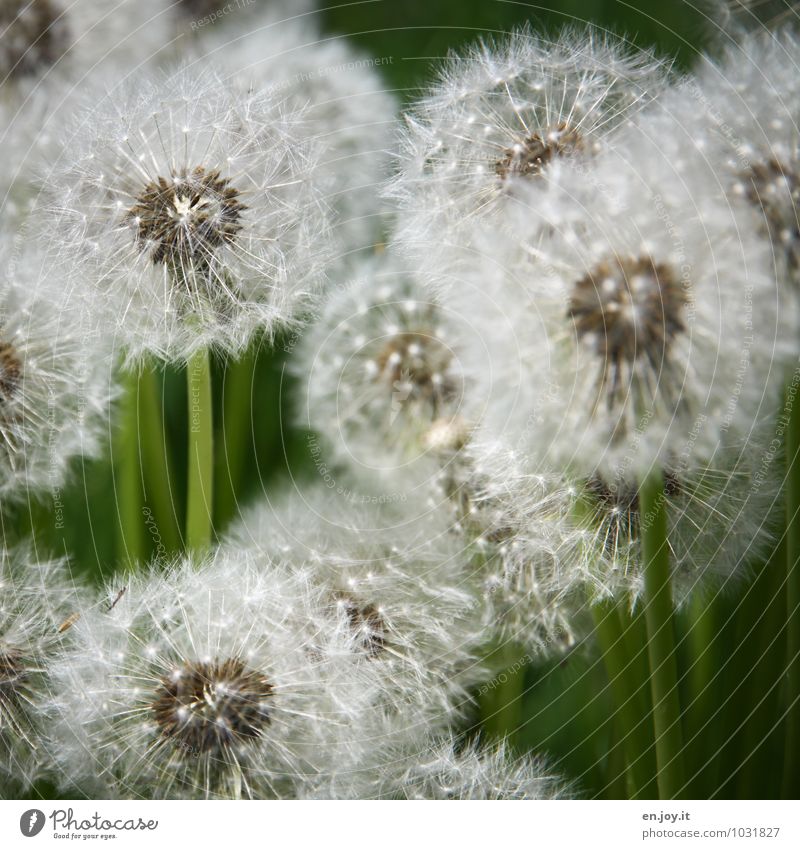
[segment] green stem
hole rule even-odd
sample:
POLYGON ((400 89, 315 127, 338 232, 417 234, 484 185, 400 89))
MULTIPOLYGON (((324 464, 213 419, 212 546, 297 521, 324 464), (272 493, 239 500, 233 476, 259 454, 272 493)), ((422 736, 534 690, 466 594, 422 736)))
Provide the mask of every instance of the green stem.
POLYGON ((188 551, 201 552, 210 547, 212 536, 213 480, 213 405, 209 351, 202 349, 192 356, 187 367, 188 409, 188 465, 186 531, 186 546, 188 551))
POLYGON ((215 509, 215 523, 220 528, 233 517, 236 511, 249 443, 252 443, 252 428, 251 397, 253 389, 254 370, 256 357, 252 350, 248 350, 240 360, 228 364, 225 371, 223 390, 223 416, 221 424, 222 444, 217 446, 216 469, 217 487, 215 509))
POLYGON ((787 705, 783 783, 783 798, 797 798, 800 788, 800 685, 800 413, 792 408, 797 402, 797 386, 798 372, 795 371, 793 379, 786 388, 784 414, 788 419, 786 430, 786 548, 787 650, 786 659, 787 705))
POLYGON ((155 523, 151 531, 156 536, 156 549, 161 544, 165 554, 179 551, 182 547, 179 524, 174 500, 175 494, 170 475, 168 460, 168 450, 164 426, 158 376, 152 369, 146 369, 140 377, 140 395, 142 439, 142 454, 144 462, 145 488, 145 507, 152 505, 155 523))
POLYGON ((514 665, 508 667, 503 674, 507 676, 497 691, 497 711, 495 717, 495 727, 498 737, 505 739, 513 745, 516 741, 521 727, 523 713, 522 709, 525 679, 524 667, 520 665, 514 665))
POLYGON ((652 761, 652 744, 647 723, 643 719, 641 707, 637 695, 638 681, 631 676, 632 664, 627 652, 623 632, 617 610, 612 604, 603 602, 592 607, 595 625, 595 633, 599 642, 615 706, 616 714, 614 720, 625 732, 622 739, 628 770, 628 775, 632 798, 653 798, 656 794, 653 779, 655 765, 652 761))
POLYGON ((718 701, 720 679, 719 675, 720 665, 718 636, 720 627, 718 623, 715 604, 698 593, 693 599, 690 606, 690 623, 687 634, 692 661, 688 673, 690 700, 687 710, 687 748, 691 760, 690 777, 693 798, 706 798, 717 790, 716 774, 719 766, 719 751, 722 745, 721 734, 723 723, 712 721, 715 708, 718 701))
POLYGON ((634 789, 628 785, 631 779, 630 774, 626 767, 626 755, 622 741, 626 733, 617 717, 612 719, 609 737, 608 754, 606 766, 606 782, 604 790, 604 797, 608 799, 624 800, 636 795, 634 789))
POLYGON ((136 372, 126 372, 121 377, 123 395, 120 410, 121 420, 116 439, 117 460, 115 478, 115 486, 119 520, 118 531, 118 558, 131 568, 145 559, 145 544, 143 520, 141 511, 142 499, 142 489, 139 434, 139 417, 138 413, 139 379, 136 372))
POLYGON ((684 791, 683 746, 681 724, 681 711, 677 685, 678 677, 671 591, 669 552, 667 537, 667 517, 663 478, 659 470, 648 475, 640 488, 641 544, 644 575, 644 599, 650 669, 659 793, 662 799, 679 799, 684 791))

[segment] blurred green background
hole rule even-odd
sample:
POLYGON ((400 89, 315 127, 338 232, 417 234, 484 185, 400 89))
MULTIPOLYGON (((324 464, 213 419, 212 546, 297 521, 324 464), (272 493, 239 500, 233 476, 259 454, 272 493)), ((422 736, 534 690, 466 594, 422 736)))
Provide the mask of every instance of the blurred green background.
MULTIPOLYGON (((713 686, 693 692, 694 666, 682 664, 683 705, 692 704, 685 717, 690 760, 694 772, 693 795, 753 798, 779 798, 783 755, 782 716, 783 625, 785 605, 780 569, 766 563, 749 584, 680 615, 680 651, 688 656, 698 644, 713 686)), ((333 6, 319 13, 325 31, 349 35, 366 55, 391 59, 378 67, 391 87, 406 103, 421 92, 440 58, 485 34, 501 35, 525 20, 544 33, 588 21, 673 58, 686 69, 713 35, 713 23, 692 4, 676 0, 555 0, 533 3, 492 0, 369 0, 333 6)), ((565 656, 543 663, 528 662, 520 648, 504 646, 501 660, 510 670, 479 699, 480 707, 464 729, 466 734, 509 735, 516 750, 543 753, 589 796, 622 797, 620 729, 614 720, 606 673, 591 639, 565 656)), ((315 475, 306 447, 305 434, 293 429, 289 420, 294 386, 284 369, 286 355, 256 343, 244 365, 216 364, 218 446, 234 446, 233 471, 228 475, 229 460, 221 453, 217 464, 217 530, 222 530, 237 510, 264 491, 275 491, 290 475, 301 482, 315 475), (252 422, 231 422, 223 433, 225 393, 241 391, 243 384, 252 401, 252 422)), ((112 461, 82 463, 63 497, 64 527, 56 527, 51 505, 27 504, 3 530, 9 541, 34 531, 39 555, 70 553, 75 571, 101 581, 120 564, 118 508, 114 493, 115 469, 112 461)), ((183 519, 186 415, 185 377, 179 370, 168 370, 160 379, 168 440, 175 463, 175 512, 183 519)))

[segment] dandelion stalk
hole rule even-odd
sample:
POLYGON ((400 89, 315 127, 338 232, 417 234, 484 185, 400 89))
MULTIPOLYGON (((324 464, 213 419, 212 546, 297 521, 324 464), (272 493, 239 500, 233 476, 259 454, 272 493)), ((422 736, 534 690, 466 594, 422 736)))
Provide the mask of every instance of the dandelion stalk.
POLYGON ((679 696, 677 686, 678 674, 675 647, 666 510, 663 476, 660 471, 651 471, 640 487, 641 538, 644 576, 644 599, 654 723, 659 794, 662 799, 679 799, 684 789, 683 747, 679 696))
POLYGON ((221 423, 222 445, 218 447, 216 474, 217 487, 215 509, 215 521, 219 527, 234 516, 247 454, 248 440, 252 440, 251 431, 252 414, 250 404, 256 358, 254 350, 248 350, 241 359, 228 364, 225 371, 223 391, 223 419, 221 423))
POLYGON ((151 502, 160 540, 167 551, 174 552, 180 550, 181 542, 174 501, 174 488, 171 480, 168 462, 168 454, 157 374, 150 368, 144 368, 139 383, 139 402, 141 409, 140 425, 142 429, 141 447, 144 464, 145 490, 145 507, 151 502))
POLYGON ((117 436, 117 450, 119 459, 116 470, 115 487, 119 520, 119 557, 129 565, 134 565, 144 559, 144 529, 141 511, 142 499, 142 490, 139 427, 139 374, 133 371, 122 375, 123 395, 120 412, 121 424, 117 436))
POLYGON ((787 702, 785 756, 783 780, 783 798, 795 798, 800 781, 800 760, 796 754, 800 748, 800 415, 792 408, 796 399, 797 385, 797 371, 792 382, 786 389, 784 414, 788 420, 786 430, 786 548, 787 650, 786 660, 787 702))
POLYGON ((595 625, 595 632, 602 650, 603 659, 616 709, 616 719, 624 730, 621 740, 624 749, 632 798, 652 798, 655 794, 653 783, 653 772, 650 754, 652 746, 647 724, 643 720, 643 714, 638 703, 637 692, 638 681, 632 676, 633 666, 626 648, 624 635, 617 609, 611 603, 600 603, 592 607, 595 625))
POLYGON ((208 349, 201 349, 190 358, 187 370, 188 404, 188 471, 186 527, 186 548, 191 551, 202 551, 210 546, 212 534, 213 474, 213 406, 210 361, 208 349))

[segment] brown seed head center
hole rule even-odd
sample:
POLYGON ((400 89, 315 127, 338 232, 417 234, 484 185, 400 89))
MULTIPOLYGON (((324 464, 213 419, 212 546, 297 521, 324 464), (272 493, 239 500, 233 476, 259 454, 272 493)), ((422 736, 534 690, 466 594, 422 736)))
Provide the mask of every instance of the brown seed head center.
POLYGON ((553 159, 580 150, 583 146, 583 140, 577 130, 562 122, 552 129, 530 135, 520 143, 506 149, 502 157, 495 165, 495 173, 504 180, 511 176, 538 176, 553 159))
POLYGON ((175 670, 174 674, 162 678, 151 706, 152 713, 163 736, 175 738, 185 751, 195 754, 211 752, 219 753, 243 742, 258 739, 270 723, 269 702, 274 693, 274 686, 260 673, 247 667, 241 660, 235 658, 221 661, 189 663, 175 670))
POLYGON ((616 257, 601 262, 574 284, 568 307, 568 316, 573 322, 579 340, 588 344, 604 363, 604 385, 609 390, 609 405, 622 387, 624 377, 645 364, 657 377, 667 363, 672 342, 686 328, 684 313, 687 297, 670 265, 655 262, 650 256, 635 257, 616 257))
POLYGON ((417 332, 408 331, 395 334, 386 343, 374 361, 377 367, 376 378, 385 381, 402 400, 428 400, 435 410, 455 394, 456 390, 452 377, 448 372, 452 357, 450 349, 434 336, 417 332))
POLYGON ((184 171, 172 175, 169 179, 160 177, 146 185, 127 214, 126 220, 133 223, 140 248, 149 254, 154 264, 165 264, 175 268, 189 269, 206 266, 220 247, 233 243, 238 233, 242 229, 241 216, 246 207, 240 201, 240 192, 216 170, 210 171, 199 167, 190 172, 184 171))

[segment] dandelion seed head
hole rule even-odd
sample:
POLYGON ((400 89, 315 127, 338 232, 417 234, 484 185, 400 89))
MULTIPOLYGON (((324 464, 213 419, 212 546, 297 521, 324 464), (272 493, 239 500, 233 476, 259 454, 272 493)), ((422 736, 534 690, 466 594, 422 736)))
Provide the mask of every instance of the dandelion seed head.
POLYGON ((54 685, 48 711, 62 785, 127 797, 145 792, 166 798, 298 798, 311 794, 315 785, 360 756, 360 734, 382 690, 380 681, 356 646, 357 637, 341 629, 321 591, 283 568, 280 561, 244 550, 216 551, 200 561, 184 560, 127 578, 127 590, 116 606, 87 612, 76 625, 75 643, 50 666, 54 685), (172 602, 180 589, 180 605, 172 602))
POLYGON ((456 315, 481 316, 473 331, 454 339, 471 392, 465 396, 464 416, 476 422, 475 445, 503 443, 513 448, 526 475, 557 468, 584 480, 598 473, 606 480, 636 482, 655 465, 667 470, 676 455, 701 469, 711 463, 718 445, 744 437, 776 401, 789 353, 788 326, 793 320, 772 272, 772 249, 759 233, 751 203, 728 196, 718 163, 702 154, 685 151, 680 164, 673 153, 680 145, 680 118, 654 107, 617 132, 618 147, 595 155, 591 180, 577 171, 562 177, 561 192, 542 210, 536 190, 519 187, 518 204, 506 211, 502 229, 487 221, 471 228, 470 264, 459 271, 459 285, 440 290, 439 300, 456 315), (548 229, 530 229, 532 213, 548 220, 548 229))
POLYGON ((650 256, 636 257, 618 257, 602 261, 587 274, 576 281, 568 302, 567 317, 573 321, 579 340, 588 344, 601 359, 604 366, 602 377, 608 397, 608 406, 613 407, 616 393, 626 392, 630 382, 627 372, 634 368, 651 369, 652 379, 656 380, 668 361, 673 337, 686 331, 684 313, 687 297, 673 269, 667 264, 654 262, 650 256))
POLYGON ((62 561, 37 562, 26 548, 0 554, 0 718, 0 777, 5 788, 19 790, 46 774, 50 766, 44 755, 41 743, 46 720, 46 708, 50 683, 45 671, 48 663, 71 637, 75 611, 83 602, 83 591, 72 582, 62 561))
MULTIPOLYGON (((440 72, 439 78, 406 118, 397 176, 389 184, 388 195, 400 204, 396 243, 433 278, 468 263, 469 232, 463 224, 488 217, 516 200, 518 187, 532 185, 544 206, 560 183, 562 173, 587 168, 596 154, 610 146, 612 134, 664 89, 668 76, 667 65, 648 53, 634 53, 622 42, 591 31, 567 30, 553 41, 540 36, 526 27, 499 41, 488 40, 472 47, 465 55, 451 57, 440 72)), ((529 228, 539 227, 537 217, 532 215, 529 228)))
POLYGON ((145 186, 126 216, 136 227, 136 240, 149 252, 154 264, 160 263, 177 268, 207 266, 216 249, 233 241, 243 225, 238 221, 245 208, 239 199, 241 193, 216 171, 207 172, 201 165, 189 172, 173 174, 169 180, 161 177, 145 186))
POLYGON ((9 240, 0 242, 0 496, 9 501, 31 497, 64 484, 72 457, 82 455, 91 456, 98 451, 115 383, 108 375, 106 339, 86 331, 81 302, 72 296, 72 279, 50 267, 49 260, 29 245, 18 248, 9 240))
POLYGON ((132 363, 147 355, 181 362, 202 346, 230 354, 239 354, 257 331, 273 338, 281 329, 296 325, 313 302, 324 276, 324 264, 331 248, 327 211, 317 185, 318 145, 303 132, 300 106, 291 110, 277 92, 245 90, 222 79, 210 63, 186 64, 162 75, 144 71, 117 90, 89 96, 79 120, 74 152, 62 159, 49 182, 48 211, 60 237, 57 247, 61 261, 83 279, 91 318, 99 327, 116 326, 116 340, 132 363))
POLYGON ((457 421, 466 390, 448 316, 389 255, 362 261, 355 266, 347 286, 337 289, 326 302, 320 318, 299 346, 295 370, 307 380, 308 389, 300 413, 305 427, 318 431, 320 452, 332 464, 347 464, 360 478, 364 487, 405 491, 436 474, 441 464, 438 447, 428 439, 428 432, 435 422, 457 421))
POLYGON ((270 720, 268 702, 274 691, 273 686, 264 675, 247 667, 238 657, 219 661, 205 661, 192 663, 164 678, 151 706, 151 713, 163 736, 178 739, 186 752, 210 752, 218 756, 221 752, 260 737, 270 720))
POLYGON ((413 745, 402 747, 389 745, 381 746, 353 777, 356 792, 350 791, 350 798, 365 798, 431 800, 451 800, 550 799, 569 798, 573 790, 543 759, 534 757, 516 758, 504 742, 487 747, 460 744, 453 736, 432 735, 415 740, 413 745))
POLYGON ((231 531, 225 545, 260 552, 260 557, 274 557, 280 552, 282 566, 321 591, 332 620, 353 649, 383 681, 386 701, 385 711, 396 717, 395 733, 412 732, 414 722, 424 725, 440 723, 453 712, 461 713, 469 703, 468 688, 483 672, 474 652, 484 637, 484 603, 476 570, 472 569, 462 539, 450 529, 450 511, 434 508, 421 513, 402 504, 335 496, 323 485, 285 496, 279 503, 255 505, 231 531))

